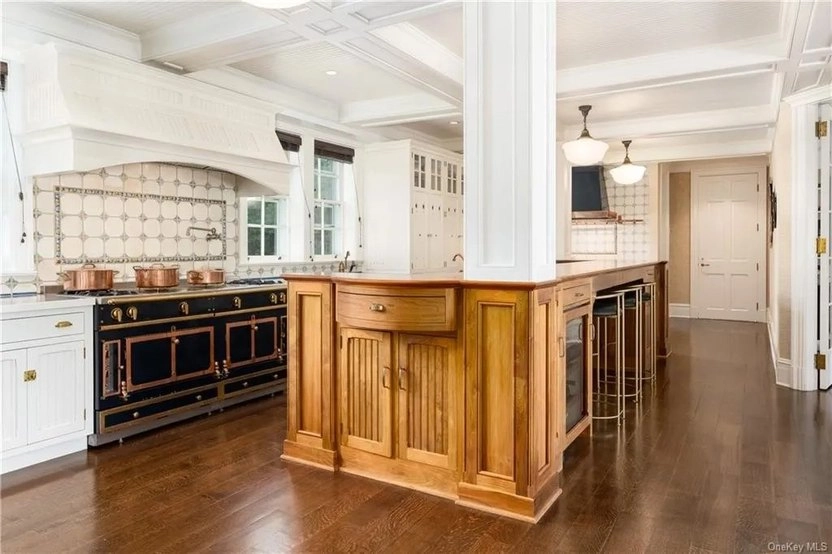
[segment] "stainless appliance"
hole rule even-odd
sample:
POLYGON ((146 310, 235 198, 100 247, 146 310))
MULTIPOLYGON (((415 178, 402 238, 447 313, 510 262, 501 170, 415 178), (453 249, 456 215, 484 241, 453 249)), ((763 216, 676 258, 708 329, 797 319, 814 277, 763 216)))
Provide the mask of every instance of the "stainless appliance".
POLYGON ((75 293, 97 297, 94 321, 95 346, 95 431, 87 440, 93 447, 252 399, 285 391, 287 352, 286 285, 279 279, 268 279, 260 285, 241 282, 211 288, 182 286, 157 292, 121 289, 75 293))

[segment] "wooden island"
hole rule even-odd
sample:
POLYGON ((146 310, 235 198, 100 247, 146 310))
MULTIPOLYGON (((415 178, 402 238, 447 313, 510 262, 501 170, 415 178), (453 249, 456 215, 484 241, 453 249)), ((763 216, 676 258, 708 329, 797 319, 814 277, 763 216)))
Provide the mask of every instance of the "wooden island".
MULTIPOLYGON (((327 275, 288 275, 289 303, 288 431, 282 458, 335 471, 345 471, 450 498, 457 503, 535 523, 559 497, 563 449, 591 424, 591 386, 586 387, 585 409, 579 422, 566 431, 565 330, 568 322, 580 318, 585 360, 590 360, 591 305, 594 292, 627 283, 656 282, 657 295, 657 353, 667 356, 667 326, 666 263, 660 262, 632 264, 610 261, 559 263, 555 280, 539 283, 472 282, 460 274, 420 275, 339 274, 327 275)), ((591 383, 588 361, 584 378, 591 383)))

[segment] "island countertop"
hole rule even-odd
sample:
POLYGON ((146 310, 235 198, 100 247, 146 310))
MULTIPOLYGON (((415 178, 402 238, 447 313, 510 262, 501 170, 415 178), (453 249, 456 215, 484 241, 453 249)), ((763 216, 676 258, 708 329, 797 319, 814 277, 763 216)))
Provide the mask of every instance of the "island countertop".
MULTIPOLYGON (((361 283, 394 286, 445 287, 451 286, 478 287, 488 286, 498 282, 494 282, 466 278, 464 272, 447 272, 408 274, 370 272, 366 273, 299 274, 285 274, 281 276, 288 280, 306 280, 319 281, 324 280, 339 283, 361 283)), ((609 259, 605 260, 586 260, 564 261, 556 264, 554 279, 542 281, 499 282, 500 287, 516 289, 532 289, 559 283, 570 280, 593 277, 600 274, 654 266, 665 262, 658 260, 634 261, 609 259)))

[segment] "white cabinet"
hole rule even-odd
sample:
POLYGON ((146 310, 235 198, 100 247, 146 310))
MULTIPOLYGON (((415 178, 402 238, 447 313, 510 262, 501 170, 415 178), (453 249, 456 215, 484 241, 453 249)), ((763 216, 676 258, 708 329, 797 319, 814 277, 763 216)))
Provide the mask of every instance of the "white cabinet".
POLYGON ((92 353, 92 306, 81 311, 56 310, 29 317, 12 314, 2 314, 3 343, 0 347, 0 410, 2 417, 2 473, 87 448, 87 435, 92 432, 92 405, 92 360, 86 357, 92 353), (25 338, 5 331, 27 327, 32 330, 25 338), (33 327, 33 319, 39 326, 33 327))
POLYGON ((364 196, 364 266, 367 271, 394 272, 424 272, 458 270, 462 268, 462 239, 464 218, 462 172, 462 155, 410 140, 401 140, 365 146, 362 158, 362 185, 364 196))

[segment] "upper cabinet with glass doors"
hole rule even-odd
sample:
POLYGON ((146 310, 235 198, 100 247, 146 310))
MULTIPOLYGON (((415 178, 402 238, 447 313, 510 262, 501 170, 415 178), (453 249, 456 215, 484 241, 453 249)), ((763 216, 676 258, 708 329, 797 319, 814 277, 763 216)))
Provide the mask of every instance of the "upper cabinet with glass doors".
POLYGON ((408 273, 445 271, 459 271, 462 267, 462 238, 464 218, 462 196, 462 155, 412 140, 401 140, 365 146, 362 183, 364 190, 364 265, 366 270, 408 273))

